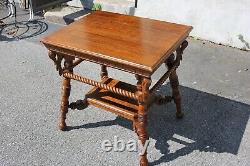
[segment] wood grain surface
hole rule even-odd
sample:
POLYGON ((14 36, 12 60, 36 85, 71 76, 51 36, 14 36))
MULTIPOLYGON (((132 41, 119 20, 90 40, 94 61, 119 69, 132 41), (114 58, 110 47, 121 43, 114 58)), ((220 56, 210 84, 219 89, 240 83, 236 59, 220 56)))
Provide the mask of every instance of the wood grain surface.
POLYGON ((150 76, 170 55, 185 39, 186 39, 193 27, 143 18, 112 13, 100 11, 96 11, 52 34, 42 40, 43 43, 54 51, 63 51, 81 58, 112 67, 147 76, 150 76))

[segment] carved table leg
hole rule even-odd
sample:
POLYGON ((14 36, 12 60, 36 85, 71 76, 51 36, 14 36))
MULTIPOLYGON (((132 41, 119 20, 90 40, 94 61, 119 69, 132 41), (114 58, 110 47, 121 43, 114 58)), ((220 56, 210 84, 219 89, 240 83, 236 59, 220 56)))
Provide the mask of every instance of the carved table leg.
MULTIPOLYGON (((62 86, 62 91, 61 108, 61 113, 60 122, 59 126, 60 130, 66 130, 66 124, 65 119, 66 121, 66 115, 68 111, 69 99, 71 87, 70 83, 70 79, 66 78, 64 78, 62 86)), ((73 72, 73 69, 69 69, 72 64, 73 64, 73 60, 69 58, 65 58, 65 64, 64 62, 65 70, 65 71, 69 72, 73 72)))
MULTIPOLYGON (((181 97, 179 89, 179 84, 178 77, 175 69, 170 75, 169 80, 170 80, 170 84, 172 89, 172 94, 174 101, 176 105, 176 117, 178 118, 182 118, 184 114, 183 114, 182 110, 181 101, 181 97)), ((174 54, 172 54, 168 59, 166 64, 169 69, 172 68, 174 61, 174 54)))
MULTIPOLYGON (((147 128, 147 113, 148 99, 150 94, 149 92, 149 88, 151 83, 151 79, 145 78, 141 79, 143 80, 139 79, 141 82, 141 86, 138 85, 139 89, 141 88, 141 91, 138 91, 140 97, 139 98, 138 119, 137 117, 136 124, 136 131, 140 141, 143 146, 145 145, 147 140, 148 140, 148 136, 146 126, 147 128)), ((140 166, 148 166, 147 153, 147 151, 145 151, 145 153, 140 155, 140 166)))
POLYGON ((100 75, 102 80, 106 78, 108 78, 108 76, 107 67, 105 65, 101 65, 101 71, 100 75))
MULTIPOLYGON (((142 84, 141 86, 142 81, 142 77, 139 75, 135 75, 135 76, 137 80, 137 91, 140 92, 142 91, 142 84)), ((137 119, 135 119, 133 123, 133 128, 136 133, 137 133, 136 125, 137 121, 137 119)))

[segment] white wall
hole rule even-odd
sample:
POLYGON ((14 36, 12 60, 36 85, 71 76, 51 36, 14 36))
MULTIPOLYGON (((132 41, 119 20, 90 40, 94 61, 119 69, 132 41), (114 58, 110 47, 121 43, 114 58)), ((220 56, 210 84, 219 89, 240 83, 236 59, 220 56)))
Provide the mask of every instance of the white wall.
POLYGON ((250 0, 138 0, 138 7, 136 10, 135 15, 145 17, 156 19, 185 24, 192 25, 194 28, 190 36, 192 36, 222 44, 229 45, 234 47, 246 49, 250 50, 250 0))

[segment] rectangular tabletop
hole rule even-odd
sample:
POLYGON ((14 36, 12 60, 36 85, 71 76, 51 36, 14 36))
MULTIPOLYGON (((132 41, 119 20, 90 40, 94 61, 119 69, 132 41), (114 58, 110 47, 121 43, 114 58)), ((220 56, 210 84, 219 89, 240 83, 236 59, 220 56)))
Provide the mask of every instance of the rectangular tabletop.
POLYGON ((132 16, 100 11, 96 11, 46 37, 42 41, 48 49, 58 52, 62 52, 69 55, 74 56, 92 61, 112 67, 147 76, 150 76, 186 38, 192 29, 191 26, 177 24, 154 20, 132 16))

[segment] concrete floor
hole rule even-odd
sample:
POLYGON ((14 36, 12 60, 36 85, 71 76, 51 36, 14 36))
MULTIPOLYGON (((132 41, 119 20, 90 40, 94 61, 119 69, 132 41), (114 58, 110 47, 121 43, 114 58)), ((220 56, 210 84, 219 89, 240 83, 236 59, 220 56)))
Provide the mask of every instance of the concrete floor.
MULTIPOLYGON (((131 123, 108 112, 103 111, 92 106, 80 111, 69 110, 67 117, 67 124, 71 127, 71 131, 63 132, 59 131, 57 127, 59 115, 61 80, 52 62, 48 57, 46 49, 39 42, 41 37, 50 33, 62 26, 47 22, 40 18, 39 24, 34 23, 38 28, 41 24, 46 27, 44 32, 31 35, 36 28, 25 33, 26 37, 20 40, 13 38, 9 35, 4 34, 0 35, 0 79, 0 165, 4 166, 37 165, 51 166, 96 165, 100 166, 119 165, 133 166, 138 165, 138 152, 104 152, 101 148, 101 143, 105 140, 113 141, 115 136, 126 141, 132 139, 137 140, 137 136, 132 129, 131 123)), ((181 87, 185 117, 181 120, 175 120, 175 108, 173 103, 162 106, 154 106, 150 109, 148 129, 150 138, 150 144, 148 150, 149 165, 174 166, 186 165, 199 166, 205 166, 209 165, 218 166, 224 165, 229 166, 248 166, 250 161, 250 76, 250 52, 244 52, 236 49, 220 46, 205 42, 189 39, 189 46, 184 54, 183 61, 178 71, 181 87)), ((94 79, 99 79, 99 66, 89 63, 84 63, 75 71, 94 79)), ((73 81, 70 100, 74 101, 83 97, 90 87, 73 81)), ((133 75, 109 69, 110 76, 132 83, 136 82, 133 75)), ((158 79, 165 70, 164 65, 153 75, 153 83, 158 79)), ((169 93, 169 85, 167 81, 161 89, 159 93, 169 93)))

